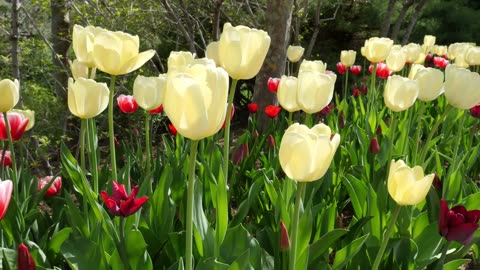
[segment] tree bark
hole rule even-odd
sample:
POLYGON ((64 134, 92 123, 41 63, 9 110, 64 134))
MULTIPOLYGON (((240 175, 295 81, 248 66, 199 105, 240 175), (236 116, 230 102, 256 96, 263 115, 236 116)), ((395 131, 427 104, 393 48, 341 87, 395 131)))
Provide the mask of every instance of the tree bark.
POLYGON ((413 5, 414 1, 415 0, 406 0, 403 5, 392 31, 391 39, 395 42, 397 42, 399 31, 400 29, 406 14, 409 8, 413 5))
POLYGON ((316 8, 314 16, 316 17, 314 19, 315 23, 315 27, 314 32, 313 32, 308 46, 303 58, 306 59, 308 59, 311 55, 312 51, 319 33, 321 24, 320 17, 321 4, 322 0, 317 0, 316 8))
POLYGON ((215 6, 214 10, 213 19, 212 36, 212 40, 216 42, 219 38, 220 32, 220 19, 221 7, 224 1, 225 0, 217 0, 215 1, 214 2, 215 6))
MULTIPOLYGON (((11 27, 11 31, 10 35, 11 43, 12 67, 12 77, 20 82, 20 75, 19 60, 18 55, 20 50, 18 44, 19 38, 19 34, 18 15, 21 3, 21 0, 12 0, 12 8, 11 27)), ((22 96, 20 91, 19 105, 22 105, 23 101, 22 96)))
POLYGON ((382 37, 387 37, 390 29, 391 24, 391 20, 393 13, 395 5, 395 4, 397 0, 389 0, 387 11, 381 30, 380 35, 382 37))
POLYGON ((423 8, 428 1, 429 0, 422 0, 416 5, 415 9, 415 13, 413 14, 408 26, 407 30, 402 40, 402 43, 400 44, 404 45, 408 43, 410 36, 417 21, 420 15, 423 8))
POLYGON ((68 52, 71 42, 69 38, 69 28, 68 15, 67 4, 65 0, 51 0, 51 13, 52 19, 51 23, 52 45, 53 50, 52 55, 52 59, 55 66, 56 66, 54 74, 55 86, 55 92, 58 97, 65 101, 67 100, 67 86, 69 74, 68 69, 68 52))
MULTIPOLYGON (((267 90, 267 82, 269 77, 281 77, 285 69, 286 59, 286 48, 289 43, 290 35, 290 30, 292 14, 293 0, 268 0, 267 3, 268 16, 266 16, 265 25, 266 30, 270 36, 271 40, 271 44, 265 60, 260 71, 256 76, 253 101, 258 104, 259 112, 263 112, 266 106, 278 103, 277 102, 276 95, 267 90)), ((265 113, 259 113, 258 123, 260 130, 265 130, 269 119, 267 117, 265 113)))

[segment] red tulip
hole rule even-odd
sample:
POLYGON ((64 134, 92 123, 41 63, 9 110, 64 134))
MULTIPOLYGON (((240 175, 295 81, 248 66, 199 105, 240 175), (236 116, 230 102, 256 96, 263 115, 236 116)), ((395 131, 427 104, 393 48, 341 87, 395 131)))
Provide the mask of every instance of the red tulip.
POLYGON ((380 125, 377 126, 376 134, 378 135, 382 135, 382 129, 380 125))
POLYGON ((353 75, 358 75, 360 74, 362 70, 361 66, 357 65, 352 65, 351 67, 350 65, 350 70, 353 75))
MULTIPOLYGON (((29 120, 23 116, 23 114, 12 112, 8 113, 7 112, 7 117, 9 125, 10 131, 11 136, 13 141, 16 141, 20 139, 25 131, 26 128, 28 124, 29 120)), ((3 140, 8 140, 8 135, 6 129, 5 120, 2 114, 0 117, 0 139, 3 140)))
POLYGON ((163 110, 163 105, 161 105, 157 108, 149 111, 150 114, 158 114, 162 112, 163 110))
MULTIPOLYGON (((230 117, 230 121, 231 121, 234 115, 235 111, 235 109, 234 104, 232 104, 230 117)), ((222 129, 225 128, 226 120, 224 120, 222 127, 222 129)))
POLYGON ((36 268, 35 262, 29 251, 29 249, 23 243, 19 245, 18 250, 18 262, 17 266, 18 270, 35 270, 36 268))
POLYGON ((238 147, 233 156, 232 161, 234 165, 239 165, 245 158, 249 156, 249 148, 248 143, 243 143, 238 147))
POLYGON ((334 105, 335 104, 331 103, 330 104, 323 108, 319 113, 324 116, 327 116, 330 112, 333 109, 334 105))
POLYGON ((449 209, 447 204, 445 200, 441 198, 440 204, 439 229, 439 233, 449 241, 456 241, 465 245, 469 243, 472 240, 473 236, 479 225, 477 224, 480 219, 480 210, 475 210, 467 211, 465 207, 461 205, 449 209))
POLYGON ((342 62, 338 62, 336 65, 337 69, 337 72, 340 74, 345 74, 347 72, 347 68, 342 62))
POLYGON ((270 92, 275 93, 277 92, 279 83, 280 83, 280 78, 270 78, 268 79, 268 83, 267 85, 270 92))
POLYGON ((480 118, 480 104, 478 105, 477 105, 473 107, 470 109, 470 113, 473 117, 478 118, 480 118))
POLYGON ((280 223, 280 249, 282 250, 286 250, 290 248, 290 245, 289 234, 284 222, 282 220, 280 223))
POLYGON ((434 66, 435 66, 442 69, 446 68, 446 67, 449 63, 450 62, 446 59, 442 57, 434 57, 433 60, 434 66))
POLYGON ((373 137, 371 140, 369 147, 369 149, 372 154, 376 154, 380 152, 380 147, 377 139, 375 138, 377 137, 373 137))
POLYGON ((13 166, 12 165, 11 152, 7 150, 5 152, 2 150, 0 150, 0 166, 9 167, 13 166), (3 158, 3 153, 5 153, 5 155, 3 158))
MULTIPOLYGON (((376 64, 376 76, 380 78, 386 79, 394 73, 388 69, 387 66, 384 62, 380 62, 376 64)), ((372 73, 373 65, 370 65, 369 68, 369 72, 372 73)))
POLYGON ((113 197, 110 197, 105 191, 101 191, 101 195, 106 206, 109 211, 112 215, 126 217, 133 214, 141 208, 147 201, 149 197, 144 197, 136 198, 139 187, 138 185, 134 187, 131 191, 130 196, 127 196, 124 184, 119 184, 115 181, 112 182, 113 188, 113 197))
POLYGON ((267 139, 267 143, 268 147, 273 148, 275 148, 275 139, 272 134, 270 134, 267 139))
POLYGON ((258 104, 254 103, 250 103, 246 106, 248 106, 248 109, 250 113, 256 113, 256 112, 258 108, 258 104))
POLYGON ((138 108, 138 104, 137 103, 132 95, 123 95, 123 94, 119 96, 118 95, 117 102, 120 109, 123 113, 131 113, 135 112, 138 108))
POLYGON ((11 180, 5 180, 0 182, 0 220, 2 220, 7 211, 10 201, 13 190, 13 184, 11 180))
POLYGON ((58 194, 59 194, 62 184, 62 178, 59 176, 54 179, 53 178, 53 176, 45 176, 47 177, 40 178, 38 181, 38 189, 39 191, 44 189, 52 180, 53 179, 53 183, 49 186, 45 194, 46 197, 52 197, 58 194))
POLYGON ((353 96, 356 97, 361 95, 364 93, 359 89, 357 88, 353 90, 353 96))
POLYGON ((272 105, 268 105, 267 107, 266 105, 265 111, 266 115, 270 118, 272 118, 272 119, 277 117, 281 110, 281 107, 272 105))
POLYGON ((177 135, 177 130, 173 124, 168 124, 168 127, 172 135, 175 136, 177 135))
POLYGON ((432 183, 434 187, 437 191, 441 192, 442 190, 443 185, 437 173, 435 171, 434 178, 434 179, 432 183))
POLYGON ((428 62, 432 61, 433 57, 433 54, 429 53, 428 53, 425 58, 425 62, 428 62))

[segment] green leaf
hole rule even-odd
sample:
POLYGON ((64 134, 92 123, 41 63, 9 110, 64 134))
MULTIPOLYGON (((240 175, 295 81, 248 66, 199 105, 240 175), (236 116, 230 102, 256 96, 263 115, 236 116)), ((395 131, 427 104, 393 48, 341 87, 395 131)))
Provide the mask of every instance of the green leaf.
POLYGON ((214 258, 212 257, 210 257, 206 259, 199 262, 195 268, 197 270, 210 270, 214 269, 219 270, 226 270, 230 267, 228 266, 230 265, 219 262, 214 258))
POLYGON ((309 251, 309 267, 311 267, 317 264, 319 259, 324 253, 328 251, 329 247, 331 247, 337 240, 348 232, 348 230, 344 229, 337 229, 330 231, 325 234, 318 240, 310 246, 309 251))
POLYGON ((69 265, 72 269, 108 269, 103 260, 102 257, 104 255, 101 247, 96 243, 92 241, 81 236, 79 233, 76 232, 71 234, 69 238, 65 241, 61 247, 61 251, 64 257, 69 265))
POLYGON ((470 262, 470 259, 457 259, 459 260, 454 260, 447 263, 443 266, 443 270, 455 270, 460 269, 461 266, 466 264, 470 262))
POLYGON ((247 250, 245 252, 234 261, 228 269, 229 270, 247 270, 254 269, 249 262, 250 252, 251 251, 247 250))
POLYGON ((2 263, 3 269, 8 270, 6 269, 11 269, 12 264, 13 266, 17 265, 17 260, 18 254, 17 256, 17 251, 12 249, 0 248, 1 250, 0 257, 1 255, 0 259, 2 263))
POLYGON ((358 217, 363 217, 366 213, 366 209, 364 209, 367 200, 368 188, 366 184, 351 175, 346 175, 348 176, 342 179, 342 183, 345 187, 350 197, 355 214, 358 217))
POLYGON ((368 238, 370 234, 367 234, 355 240, 351 243, 336 253, 332 268, 335 269, 340 269, 344 268, 351 259, 359 252, 361 248, 368 238))
POLYGON ((438 223, 435 222, 430 224, 426 227, 424 229, 418 236, 413 239, 418 247, 418 254, 416 258, 416 262, 417 266, 421 268, 426 266, 437 259, 434 257, 441 252, 442 244, 441 246, 442 237, 438 233, 438 223))
POLYGON ((73 230, 70 226, 59 231, 53 235, 48 243, 48 249, 49 249, 55 253, 60 253, 60 250, 62 245, 69 237, 73 230))

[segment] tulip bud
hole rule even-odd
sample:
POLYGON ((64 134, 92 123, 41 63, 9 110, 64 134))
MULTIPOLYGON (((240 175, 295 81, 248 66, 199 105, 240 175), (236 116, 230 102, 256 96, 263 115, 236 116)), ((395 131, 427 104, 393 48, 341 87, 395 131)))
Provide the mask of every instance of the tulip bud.
POLYGON ((288 250, 290 247, 290 243, 289 234, 285 224, 282 220, 280 223, 280 249, 283 250, 288 250))
POLYGON ((243 26, 238 26, 234 27, 229 23, 225 23, 219 40, 218 51, 220 65, 225 69, 232 78, 237 79, 251 79, 258 73, 263 63, 269 48, 271 40, 267 32, 243 26))
POLYGON ((436 40, 436 37, 431 35, 425 35, 424 38, 424 45, 428 46, 426 47, 431 47, 435 44, 436 40))
POLYGON ((75 81, 71 78, 68 79, 68 107, 72 114, 82 119, 86 119, 95 117, 101 113, 107 108, 110 91, 105 83, 98 83, 93 80, 81 78, 75 81))
POLYGON ((480 118, 480 104, 475 106, 471 108, 470 107, 470 112, 471 116, 473 116, 475 118, 480 118))
POLYGON ((277 93, 278 87, 279 87, 280 79, 281 78, 272 78, 270 77, 267 84, 269 91, 273 93, 277 93))
POLYGON ((19 245, 18 250, 18 257, 17 266, 18 270, 35 270, 36 268, 35 262, 29 251, 27 247, 26 247, 23 243, 19 245))
POLYGON ((0 221, 3 219, 8 209, 8 208, 11 198, 13 190, 13 183, 11 180, 7 180, 1 181, 1 178, 0 180, 0 221))
POLYGON ((432 183, 434 187, 437 191, 441 192, 442 190, 443 185, 437 173, 435 171, 434 175, 434 178, 433 183, 432 183))
MULTIPOLYGON (((340 59, 341 63, 347 68, 351 66, 355 63, 356 53, 356 51, 352 50, 342 50, 341 52, 340 59)), ((338 68, 338 63, 337 66, 338 68)))
POLYGON ((338 62, 336 65, 337 69, 337 72, 340 74, 345 74, 347 70, 347 68, 342 62, 338 62))
POLYGON ((8 79, 5 79, 0 81, 0 113, 9 111, 10 110, 18 103, 20 94, 19 91, 19 81, 15 79, 16 80, 12 81, 8 79))
POLYGON ((357 65, 353 65, 351 66, 350 67, 350 72, 354 75, 358 75, 360 74, 362 69, 361 66, 357 65))
POLYGON ((62 178, 59 176, 54 179, 53 180, 53 176, 45 176, 47 177, 40 178, 38 181, 38 190, 40 191, 42 190, 53 181, 53 182, 48 188, 45 194, 46 197, 52 197, 58 194, 60 191, 62 184, 62 178))
POLYGON ((376 134, 378 135, 382 135, 382 129, 380 125, 378 125, 376 130, 376 134))
POLYGON ((280 80, 278 88, 277 97, 278 101, 282 108, 290 112, 294 112, 300 110, 300 108, 297 103, 298 80, 296 77, 283 75, 280 80))
POLYGON ((120 109, 123 113, 131 113, 135 112, 138 108, 138 105, 133 96, 129 95, 123 95, 123 94, 117 97, 117 103, 120 109))
POLYGON ((249 112, 253 114, 254 113, 256 113, 258 108, 258 104, 254 103, 250 103, 247 105, 248 107, 249 112))
POLYGON ((266 105, 265 111, 266 115, 270 118, 272 118, 272 119, 277 117, 281 110, 281 108, 277 106, 272 105, 268 105, 267 107, 266 105))
POLYGON ((294 63, 299 61, 303 55, 304 51, 304 48, 300 46, 295 46, 289 45, 289 46, 287 49, 287 57, 290 62, 294 63))
POLYGON ((461 109, 469 109, 476 105, 480 103, 480 74, 469 70, 464 68, 458 68, 455 64, 451 64, 446 67, 445 71, 445 75, 444 92, 446 98, 450 105, 456 108, 461 109), (461 94, 458 93, 459 89, 461 89, 461 94))
POLYGON ((165 90, 166 82, 166 74, 162 74, 156 77, 146 77, 139 75, 136 78, 133 85, 133 96, 140 107, 148 111, 153 110, 159 107, 163 102, 165 90))
POLYGON ((375 154, 379 153, 380 151, 380 147, 377 139, 375 138, 377 137, 373 137, 371 140, 369 147, 370 153, 375 154))
POLYGON ((12 167, 12 165, 11 152, 7 150, 0 150, 0 167, 12 167))
POLYGON ((331 128, 323 124, 317 124, 311 129, 306 126, 295 123, 286 130, 282 138, 279 150, 279 160, 282 168, 286 175, 290 178, 300 182, 309 182, 317 180, 324 176, 328 169, 340 142, 340 134, 335 134, 331 140, 331 128))
POLYGON ((370 62, 377 63, 385 60, 389 53, 393 45, 393 40, 392 40, 388 38, 383 38, 373 37, 365 41, 364 48, 364 55, 370 62))
POLYGON ((339 117, 338 122, 339 120, 339 128, 343 129, 345 125, 345 122, 344 111, 340 111, 339 117))
POLYGON ((432 184, 434 178, 434 174, 424 175, 423 167, 417 166, 410 168, 401 160, 396 161, 392 160, 390 166, 387 187, 388 185, 388 191, 391 197, 400 205, 414 205, 420 203, 426 196, 432 184))
POLYGON ((450 62, 446 59, 442 57, 434 57, 433 60, 434 65, 439 68, 443 69, 446 68, 446 67, 449 63, 450 62))
POLYGON ((245 158, 249 156, 249 150, 248 143, 244 143, 240 145, 235 152, 232 158, 232 163, 235 165, 239 165, 245 158))
POLYGON ((313 71, 321 73, 325 73, 325 72, 327 68, 327 64, 322 62, 322 61, 317 60, 315 61, 303 60, 301 64, 300 63, 299 74, 303 71, 313 71))
POLYGON ((270 148, 275 148, 275 144, 276 145, 274 136, 271 134, 270 133, 267 139, 267 146, 270 148))
POLYGON ((388 78, 385 88, 384 95, 384 101, 387 107, 389 107, 392 111, 397 112, 403 111, 407 109, 412 106, 417 98, 419 91, 419 85, 417 81, 411 80, 407 78, 402 77, 398 75, 393 75, 388 78))
POLYGON ((409 63, 414 63, 418 58, 421 52, 421 46, 418 44, 414 43, 410 43, 402 47, 402 50, 405 52, 406 56, 406 61, 409 63))

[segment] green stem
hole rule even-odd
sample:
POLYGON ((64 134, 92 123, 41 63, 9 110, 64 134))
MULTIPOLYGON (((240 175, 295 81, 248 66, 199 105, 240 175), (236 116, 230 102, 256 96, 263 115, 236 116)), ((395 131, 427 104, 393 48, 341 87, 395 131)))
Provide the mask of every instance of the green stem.
POLYGON ((122 216, 120 216, 120 229, 119 227, 120 233, 119 231, 120 237, 120 245, 119 250, 122 262, 125 270, 130 270, 130 267, 128 258, 128 254, 126 250, 125 235, 125 218, 122 216))
POLYGON ((349 69, 348 66, 345 74, 344 94, 343 98, 346 102, 348 101, 347 97, 348 81, 349 69))
POLYGON ((305 113, 305 125, 309 127, 312 127, 312 114, 308 113, 305 113))
POLYGON ((425 108, 425 102, 420 102, 420 106, 419 110, 417 114, 417 120, 415 137, 414 142, 414 164, 417 164, 418 148, 420 141, 420 136, 422 129, 422 119, 424 114, 425 108))
POLYGON ((424 162, 428 150, 428 146, 433 136, 436 132, 440 124, 443 123, 443 122, 448 114, 453 108, 452 106, 447 106, 447 107, 444 111, 444 112, 437 121, 434 126, 431 130, 423 147, 424 147, 422 152, 420 161, 423 167, 424 166, 425 166, 424 162))
POLYGON ((390 222, 389 226, 384 236, 379 252, 378 252, 372 268, 372 270, 378 270, 381 261, 387 245, 391 234, 392 232, 401 209, 401 206, 397 204, 391 219, 390 222))
POLYGON ((149 174, 151 169, 151 151, 150 132, 150 113, 147 111, 145 111, 145 132, 146 152, 146 174, 149 174))
POLYGON ((436 265, 435 270, 442 270, 444 267, 444 263, 448 250, 449 246, 451 242, 452 241, 447 241, 447 242, 444 247, 442 251, 441 257, 440 258, 436 265))
POLYGON ((3 112, 4 122, 5 122, 6 130, 8 138, 10 151, 11 154, 12 166, 13 179, 10 179, 13 181, 14 187, 14 197, 18 202, 18 192, 19 192, 18 188, 19 178, 18 180, 16 161, 14 150, 13 140, 11 134, 10 124, 7 116, 7 112, 3 112))
MULTIPOLYGON (((449 167, 448 174, 446 178, 445 177, 446 181, 450 181, 453 180, 451 176, 454 171, 456 170, 458 161, 458 151, 460 143, 462 139, 464 123, 467 115, 464 110, 463 113, 462 111, 463 115, 462 114, 461 119, 458 127, 457 130, 458 131, 456 135, 457 137, 455 141, 454 150, 453 155, 454 153, 453 160, 453 164, 449 167)), ((448 188, 444 188, 443 191, 443 198, 448 198, 448 188)), ((450 186, 448 183, 446 187, 450 186)))
POLYGON ((80 136, 80 163, 82 171, 84 174, 86 172, 85 165, 85 134, 87 127, 88 119, 81 119, 80 136))
POLYGON ((115 93, 115 82, 116 76, 113 75, 111 76, 110 87, 109 101, 108 118, 109 133, 110 149, 111 160, 112 178, 113 180, 118 181, 117 172, 116 158, 115 149, 114 125, 113 118, 113 100, 115 93))
POLYGON ((90 163, 91 171, 93 177, 93 181, 94 189, 95 194, 99 194, 98 171, 97 152, 95 146, 95 122, 94 118, 86 119, 86 121, 88 121, 89 128, 88 129, 88 142, 90 147, 91 153, 90 157, 91 157, 90 163))
POLYGON ((289 270, 295 270, 296 268, 296 261, 298 230, 298 226, 300 213, 300 209, 302 194, 304 194, 304 191, 306 187, 306 183, 304 182, 297 182, 296 201, 295 199, 294 214, 292 224, 292 237, 290 253, 289 260, 289 270))
POLYGON ((391 118, 390 143, 388 152, 387 153, 388 156, 387 163, 388 161, 389 163, 393 156, 393 153, 394 139, 397 127, 397 114, 393 112, 392 111, 391 118))
POLYGON ((193 215, 194 193, 195 175, 196 157, 199 140, 192 140, 190 146, 189 169, 189 174, 187 190, 187 202, 186 225, 186 270, 192 270, 193 268, 193 215))
POLYGON ((293 112, 289 112, 288 115, 288 120, 287 118, 288 124, 289 125, 290 125, 294 122, 292 122, 293 116, 293 112))

